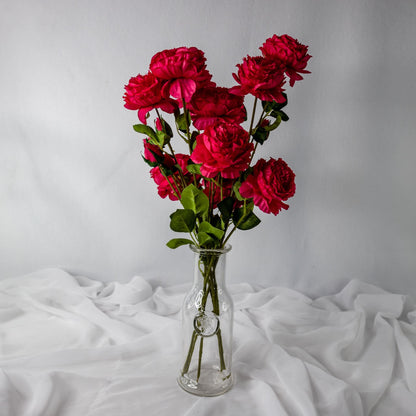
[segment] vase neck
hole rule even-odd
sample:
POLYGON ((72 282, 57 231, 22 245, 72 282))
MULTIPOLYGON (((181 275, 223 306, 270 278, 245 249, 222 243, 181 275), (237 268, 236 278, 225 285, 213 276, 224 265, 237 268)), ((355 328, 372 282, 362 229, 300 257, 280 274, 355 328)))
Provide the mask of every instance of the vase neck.
POLYGON ((221 250, 213 249, 200 249, 193 247, 194 255, 194 284, 199 285, 205 285, 205 286, 214 284, 220 286, 224 286, 225 282, 225 277, 226 257, 231 248, 231 246, 221 250))

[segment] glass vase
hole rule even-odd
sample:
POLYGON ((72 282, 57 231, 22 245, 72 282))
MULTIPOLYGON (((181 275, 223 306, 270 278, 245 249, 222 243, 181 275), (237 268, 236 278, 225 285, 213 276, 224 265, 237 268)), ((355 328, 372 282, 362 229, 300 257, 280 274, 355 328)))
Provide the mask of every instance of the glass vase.
POLYGON ((200 249, 194 246, 189 246, 194 253, 194 281, 191 290, 185 297, 182 309, 182 359, 178 383, 187 392, 202 396, 215 396, 223 394, 231 388, 233 382, 231 373, 232 355, 233 303, 225 285, 226 254, 231 250, 231 246, 227 246, 223 249, 200 249))

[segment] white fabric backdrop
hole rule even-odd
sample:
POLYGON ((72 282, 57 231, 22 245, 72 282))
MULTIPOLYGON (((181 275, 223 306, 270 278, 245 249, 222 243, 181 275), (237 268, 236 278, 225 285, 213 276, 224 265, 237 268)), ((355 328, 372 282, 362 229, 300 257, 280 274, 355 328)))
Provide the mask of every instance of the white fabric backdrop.
POLYGON ((0 415, 5 416, 130 416, 137 415, 160 416, 209 416, 215 414, 234 416, 414 416, 416 404, 416 304, 409 297, 390 293, 358 281, 352 281, 338 294, 313 300, 298 292, 280 287, 263 288, 241 283, 230 287, 235 302, 234 349, 233 365, 236 383, 226 395, 214 398, 199 398, 183 392, 176 383, 179 364, 180 333, 179 308, 187 285, 152 288, 146 280, 136 276, 124 285, 118 282, 104 283, 70 275, 58 269, 48 269, 29 275, 0 281, 0 415))
POLYGON ((135 113, 123 109, 123 86, 131 76, 146 72, 151 56, 159 50, 180 46, 197 46, 206 52, 208 67, 218 85, 233 86, 232 72, 246 54, 256 54, 258 46, 270 35, 288 33, 310 46, 312 74, 289 91, 288 121, 265 146, 263 155, 282 156, 297 174, 297 193, 290 203, 290 209, 277 217, 261 215, 262 223, 257 229, 234 236, 229 268, 230 281, 289 286, 311 295, 334 293, 354 278, 372 282, 392 291, 415 293, 416 249, 415 130, 416 1, 308 0, 154 1, 0 0, 0 278, 18 275, 54 265, 98 279, 126 281, 136 273, 161 282, 179 283, 189 281, 190 252, 172 252, 163 245, 173 236, 168 227, 168 216, 177 205, 159 199, 140 155, 139 139, 130 126, 136 122, 135 113))

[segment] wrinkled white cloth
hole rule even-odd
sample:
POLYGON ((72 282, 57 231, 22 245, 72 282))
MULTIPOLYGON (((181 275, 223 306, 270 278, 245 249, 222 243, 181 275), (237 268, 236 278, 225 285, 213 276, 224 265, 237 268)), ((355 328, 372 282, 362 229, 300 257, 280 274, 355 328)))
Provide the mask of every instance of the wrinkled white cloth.
POLYGON ((47 269, 28 275, 0 281, 0 416, 7 416, 198 416, 218 415, 237 416, 414 416, 416 411, 416 305, 409 297, 386 292, 374 286, 353 280, 338 294, 313 300, 295 291, 282 287, 259 288, 244 283, 230 286, 235 305, 233 369, 236 379, 234 387, 225 395, 211 398, 201 398, 185 393, 175 384, 179 368, 180 330, 179 311, 187 285, 154 288, 143 278, 135 277, 128 283, 104 283, 71 275, 59 269, 47 269))

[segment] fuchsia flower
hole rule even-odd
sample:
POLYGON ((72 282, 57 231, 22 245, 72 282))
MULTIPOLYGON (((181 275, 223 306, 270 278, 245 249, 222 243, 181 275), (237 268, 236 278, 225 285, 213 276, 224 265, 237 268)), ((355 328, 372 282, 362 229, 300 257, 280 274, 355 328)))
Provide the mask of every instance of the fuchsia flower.
POLYGON ((173 113, 177 107, 176 101, 163 97, 161 92, 162 86, 161 82, 151 73, 144 75, 140 75, 130 78, 128 85, 125 85, 125 93, 123 97, 126 109, 134 110, 138 110, 138 117, 143 124, 146 124, 146 118, 149 111, 158 108, 168 113, 173 113))
POLYGON ((160 79, 165 81, 162 92, 165 97, 171 96, 177 99, 183 99, 187 102, 189 102, 196 89, 205 86, 211 86, 216 85, 211 82, 212 75, 207 71, 205 63, 206 59, 202 51, 194 47, 187 48, 181 47, 162 51, 153 56, 150 65, 150 69, 153 74, 160 79))
POLYGON ((276 216, 282 208, 287 210, 290 206, 283 202, 294 195, 296 189, 295 180, 295 175, 288 165, 280 158, 277 160, 270 158, 267 162, 263 159, 260 159, 253 168, 253 171, 240 186, 239 191, 244 198, 253 198, 254 204, 260 208, 264 213, 272 213, 276 216))
POLYGON ((253 144, 249 142, 249 134, 240 126, 236 124, 217 123, 207 127, 203 133, 197 136, 195 148, 191 156, 192 161, 198 164, 202 164, 201 169, 201 174, 208 178, 212 178, 219 174, 224 178, 229 179, 237 178, 248 166, 250 161, 250 155, 254 148, 253 144))
POLYGON ((248 56, 244 59, 242 64, 237 64, 238 70, 238 74, 233 74, 234 79, 241 85, 230 88, 230 92, 237 95, 245 95, 250 94, 264 101, 275 101, 279 103, 285 102, 285 98, 282 93, 285 80, 284 75, 284 68, 277 62, 268 60, 260 56, 253 57, 248 56))
POLYGON ((244 105, 244 97, 231 94, 228 88, 218 87, 206 87, 196 91, 191 100, 188 107, 191 113, 191 117, 194 125, 197 129, 202 130, 206 128, 209 125, 221 120, 228 123, 234 123, 238 124, 242 122, 246 119, 246 111, 244 105))
POLYGON ((290 86, 294 85, 295 81, 301 80, 304 78, 299 73, 310 73, 310 71, 304 70, 311 55, 307 54, 308 50, 307 46, 301 44, 295 39, 288 35, 278 36, 274 34, 271 38, 267 39, 260 49, 264 57, 284 65, 284 69, 290 80, 290 86))

